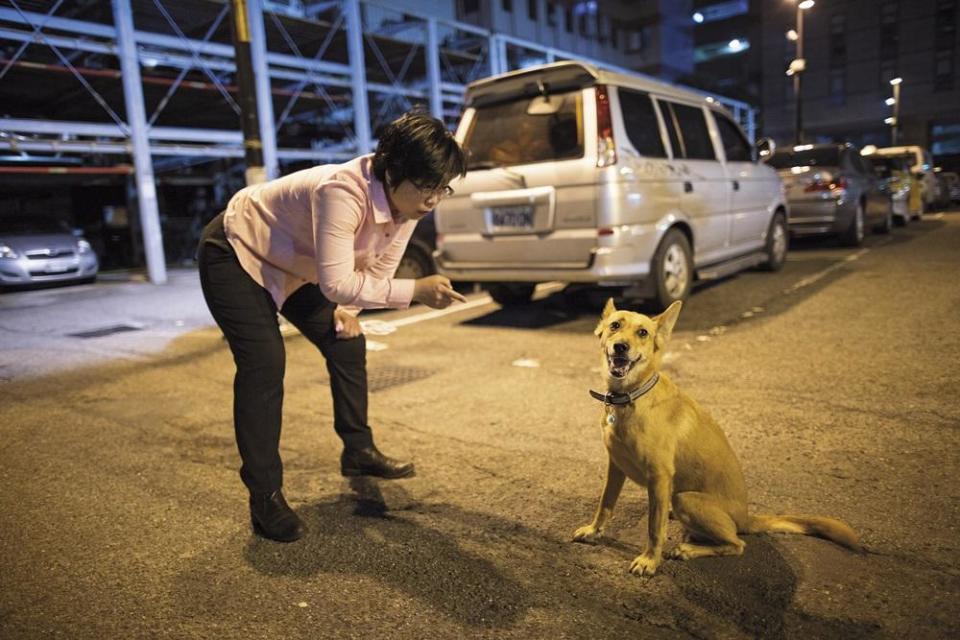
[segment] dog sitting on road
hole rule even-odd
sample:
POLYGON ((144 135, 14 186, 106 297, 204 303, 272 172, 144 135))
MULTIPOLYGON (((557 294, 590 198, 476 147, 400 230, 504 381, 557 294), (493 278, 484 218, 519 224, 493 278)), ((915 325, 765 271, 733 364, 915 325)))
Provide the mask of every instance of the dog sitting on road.
POLYGON ((670 557, 685 560, 707 556, 742 555, 746 543, 738 535, 766 532, 798 533, 823 537, 852 550, 861 549, 857 534, 845 522, 821 516, 755 515, 748 514, 746 486, 741 467, 723 432, 709 415, 661 370, 662 358, 683 303, 677 301, 655 318, 615 308, 613 300, 609 299, 595 332, 600 338, 606 395, 591 390, 591 395, 605 403, 600 414, 603 438, 608 454, 607 476, 594 521, 576 530, 572 539, 588 543, 599 536, 611 515, 626 478, 648 488, 648 546, 630 565, 631 574, 653 575, 661 562, 670 510, 683 526, 688 539, 675 547, 670 557))

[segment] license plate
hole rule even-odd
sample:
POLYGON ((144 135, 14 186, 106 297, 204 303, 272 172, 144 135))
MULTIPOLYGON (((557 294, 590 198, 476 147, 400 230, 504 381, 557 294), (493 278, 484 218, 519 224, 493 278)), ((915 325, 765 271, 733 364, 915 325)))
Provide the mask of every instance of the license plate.
POLYGON ((534 209, 532 205, 520 205, 516 206, 495 207, 491 209, 491 224, 493 228, 500 230, 532 230, 534 227, 534 209))
POLYGON ((74 260, 70 258, 64 259, 53 259, 48 261, 44 268, 45 273, 50 274, 56 274, 65 272, 70 270, 76 266, 76 264, 74 260))

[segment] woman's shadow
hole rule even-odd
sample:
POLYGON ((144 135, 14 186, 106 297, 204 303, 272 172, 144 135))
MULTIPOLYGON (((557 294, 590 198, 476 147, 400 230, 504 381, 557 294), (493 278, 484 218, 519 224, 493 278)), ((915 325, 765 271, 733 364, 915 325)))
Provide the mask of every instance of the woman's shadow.
POLYGON ((391 510, 377 480, 361 477, 349 480, 350 492, 343 492, 337 498, 300 510, 310 532, 295 545, 283 545, 279 554, 277 545, 252 536, 245 550, 245 557, 254 569, 265 575, 291 575, 307 577, 319 574, 369 575, 395 590, 402 591, 463 624, 486 627, 509 627, 531 607, 531 598, 521 583, 507 575, 493 563, 468 551, 459 541, 469 541, 485 535, 491 526, 488 515, 465 512, 456 506, 443 504, 424 505, 413 502, 398 484, 390 485, 390 503, 402 505, 391 510), (454 537, 418 523, 415 515, 428 511, 431 518, 442 517, 463 530, 454 537))

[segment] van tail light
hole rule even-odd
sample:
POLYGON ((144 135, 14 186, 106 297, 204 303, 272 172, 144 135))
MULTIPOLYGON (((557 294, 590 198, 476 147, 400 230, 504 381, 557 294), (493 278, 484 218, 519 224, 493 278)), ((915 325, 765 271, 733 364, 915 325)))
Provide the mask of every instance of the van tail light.
POLYGON ((614 230, 608 227, 598 228, 598 236, 609 236, 614 234, 614 230))
POLYGON ((835 192, 840 193, 845 192, 848 186, 848 182, 846 178, 842 176, 833 181, 828 174, 825 176, 818 176, 805 186, 804 192, 835 192))
POLYGON ((595 89, 596 99, 598 149, 597 150, 597 166, 601 168, 614 165, 617 161, 616 147, 614 142, 611 113, 608 91, 606 85, 597 85, 595 89))

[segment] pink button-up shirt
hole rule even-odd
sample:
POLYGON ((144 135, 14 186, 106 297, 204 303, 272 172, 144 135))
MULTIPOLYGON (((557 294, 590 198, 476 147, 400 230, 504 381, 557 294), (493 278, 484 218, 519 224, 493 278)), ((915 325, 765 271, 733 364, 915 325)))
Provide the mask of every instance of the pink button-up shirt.
POLYGON ((245 271, 270 293, 279 309, 292 293, 307 283, 318 284, 325 298, 354 311, 363 308, 406 308, 411 304, 415 280, 392 278, 416 225, 415 221, 395 220, 391 213, 383 184, 373 175, 371 153, 339 165, 322 165, 299 171, 269 182, 248 186, 235 194, 228 204, 224 219, 225 234, 245 271))

